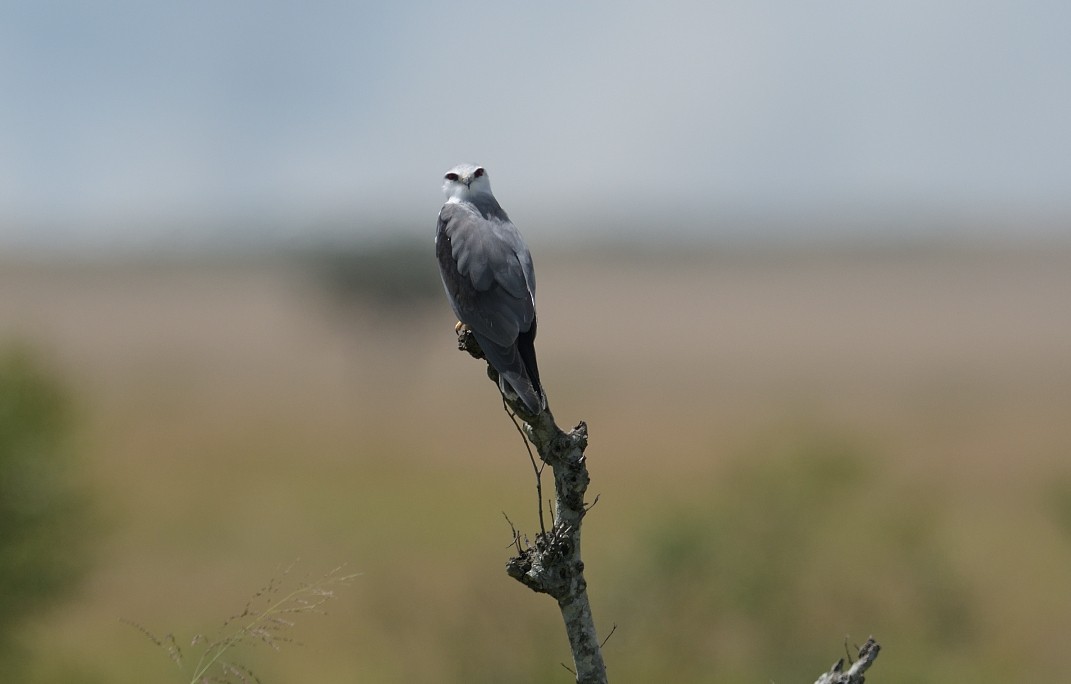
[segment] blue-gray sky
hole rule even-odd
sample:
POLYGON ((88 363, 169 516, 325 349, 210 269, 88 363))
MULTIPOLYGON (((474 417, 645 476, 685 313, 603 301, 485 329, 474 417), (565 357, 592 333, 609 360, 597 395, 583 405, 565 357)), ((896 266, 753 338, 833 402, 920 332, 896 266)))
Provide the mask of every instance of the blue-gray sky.
POLYGON ((366 216, 375 220, 353 223, 354 234, 411 224, 416 234, 435 221, 442 171, 461 160, 487 165, 497 194, 523 229, 552 232, 568 223, 562 215, 579 209, 593 220, 652 216, 674 207, 694 215, 862 215, 889 211, 1066 218, 1071 214, 1071 8, 1067 0, 864 0, 681 2, 298 2, 227 0, 170 2, 9 0, 0 9, 0 244, 33 229, 39 240, 144 241, 189 225, 227 226, 230 219, 264 220, 294 231, 366 216))

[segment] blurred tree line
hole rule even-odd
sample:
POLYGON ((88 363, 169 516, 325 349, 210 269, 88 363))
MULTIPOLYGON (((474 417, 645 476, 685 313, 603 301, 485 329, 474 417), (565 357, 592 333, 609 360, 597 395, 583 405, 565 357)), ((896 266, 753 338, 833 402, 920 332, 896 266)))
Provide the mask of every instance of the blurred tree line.
POLYGON ((345 245, 323 246, 297 253, 298 260, 337 303, 344 305, 360 302, 372 305, 381 313, 408 314, 413 308, 443 303, 442 288, 434 255, 434 247, 430 241, 399 240, 376 245, 345 245))

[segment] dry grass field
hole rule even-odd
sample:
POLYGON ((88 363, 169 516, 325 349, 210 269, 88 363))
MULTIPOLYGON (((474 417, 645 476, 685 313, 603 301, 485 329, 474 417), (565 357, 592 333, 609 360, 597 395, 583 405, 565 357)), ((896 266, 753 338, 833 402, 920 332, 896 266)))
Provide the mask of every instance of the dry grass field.
MULTIPOLYGON (((600 632, 618 626, 604 652, 614 682, 810 682, 852 643, 874 634, 885 647, 871 677, 875 683, 1051 681, 1067 668, 1061 646, 1071 640, 1071 249, 816 249, 795 251, 748 249, 619 253, 610 257, 538 250, 541 368, 553 411, 561 424, 589 421, 592 492, 601 496, 585 527, 587 571, 600 632)), ((25 343, 69 386, 76 408, 77 476, 93 499, 92 552, 76 591, 37 612, 18 629, 26 684, 186 682, 174 662, 123 619, 175 636, 189 656, 193 635, 213 632, 268 580, 316 579, 340 565, 359 575, 326 606, 327 614, 301 617, 281 651, 257 646, 234 654, 266 684, 317 682, 566 682, 569 655, 555 605, 505 577, 510 532, 501 512, 529 533, 538 528, 527 456, 480 365, 454 349, 451 313, 435 285, 430 244, 427 259, 386 264, 414 288, 400 296, 296 259, 5 261, 0 265, 0 340, 25 343)))

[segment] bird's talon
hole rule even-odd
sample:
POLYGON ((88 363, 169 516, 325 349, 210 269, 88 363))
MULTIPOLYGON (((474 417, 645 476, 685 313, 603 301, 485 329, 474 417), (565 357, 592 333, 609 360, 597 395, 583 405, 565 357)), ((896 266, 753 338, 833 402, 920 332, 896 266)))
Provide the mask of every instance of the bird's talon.
POLYGON ((458 321, 455 326, 455 333, 459 336, 464 332, 468 331, 469 326, 465 324, 460 321, 458 321))

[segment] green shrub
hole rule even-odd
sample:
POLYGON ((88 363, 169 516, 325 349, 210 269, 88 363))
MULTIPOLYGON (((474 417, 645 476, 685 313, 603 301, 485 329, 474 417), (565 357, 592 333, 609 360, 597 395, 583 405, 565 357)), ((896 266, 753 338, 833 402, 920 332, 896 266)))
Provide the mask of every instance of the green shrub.
POLYGON ((23 349, 0 351, 0 663, 10 659, 17 625, 28 615, 59 597, 72 587, 83 571, 86 547, 84 540, 85 499, 74 487, 69 439, 71 412, 68 397, 56 379, 49 374, 23 349))

